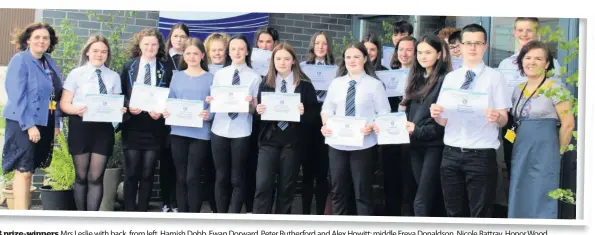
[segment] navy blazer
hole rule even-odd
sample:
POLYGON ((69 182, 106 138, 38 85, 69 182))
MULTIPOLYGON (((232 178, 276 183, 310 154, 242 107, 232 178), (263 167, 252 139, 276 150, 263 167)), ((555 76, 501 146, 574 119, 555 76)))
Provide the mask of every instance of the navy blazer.
MULTIPOLYGON (((122 70, 120 74, 122 92, 125 97, 124 101, 124 105, 128 110, 123 117, 122 123, 123 125, 134 116, 130 113, 129 108, 129 104, 132 92, 133 86, 137 76, 139 70, 139 66, 140 58, 138 57, 124 64, 122 70)), ((156 83, 158 87, 163 87, 168 88, 171 81, 173 75, 172 71, 166 68, 163 61, 157 60, 156 63, 156 83)), ((117 131, 121 130, 122 125, 119 125, 116 130, 117 131)), ((164 123, 164 119, 161 118, 157 120, 164 123)), ((142 115, 149 115, 145 113, 142 113, 138 115, 142 115)))
MULTIPOLYGON (((8 65, 5 84, 8 99, 3 111, 3 117, 10 120, 17 121, 21 129, 24 131, 36 125, 43 126, 47 126, 51 93, 54 91, 54 82, 49 79, 38 59, 34 57, 28 49, 16 54, 12 57, 8 65)), ((46 60, 58 79, 56 90, 57 95, 62 89, 62 76, 60 70, 53 59, 47 53, 43 55, 46 60)), ((59 107, 59 99, 56 104, 55 117, 55 128, 59 127, 61 113, 59 107)))

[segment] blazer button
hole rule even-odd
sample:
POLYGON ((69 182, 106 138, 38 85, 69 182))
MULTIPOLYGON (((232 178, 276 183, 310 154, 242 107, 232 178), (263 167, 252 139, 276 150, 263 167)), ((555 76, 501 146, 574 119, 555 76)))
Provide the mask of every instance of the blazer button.
POLYGON ((13 112, 13 114, 16 114, 16 112, 13 112))
POLYGON ((37 108, 37 110, 40 110, 40 108, 37 108))

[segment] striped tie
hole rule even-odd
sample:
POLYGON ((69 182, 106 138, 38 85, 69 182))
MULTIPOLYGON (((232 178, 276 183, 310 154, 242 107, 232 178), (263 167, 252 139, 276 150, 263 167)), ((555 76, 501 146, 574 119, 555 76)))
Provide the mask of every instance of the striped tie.
MULTIPOLYGON (((240 81, 239 72, 237 68, 234 72, 232 83, 232 85, 240 85, 240 81)), ((228 116, 233 120, 238 117, 238 113, 228 113, 228 116)))
MULTIPOLYGON (((322 98, 326 93, 326 91, 322 90, 317 90, 316 93, 319 98, 322 98)), ((317 62, 317 65, 325 65, 321 62, 317 62)))
POLYGON ((147 85, 151 85, 151 78, 150 65, 148 62, 145 66, 145 68, 144 83, 147 85))
POLYGON ((349 83, 350 86, 349 87, 347 92, 346 101, 345 112, 345 116, 355 116, 355 97, 356 91, 355 86, 357 82, 355 80, 351 80, 349 83))
MULTIPOLYGON (((289 125, 287 121, 281 121, 277 124, 281 129, 283 132, 288 126, 289 125)), ((286 81, 284 80, 282 80, 281 93, 287 93, 286 81)))
POLYGON ((469 70, 466 72, 465 79, 466 77, 465 81, 461 87, 461 89, 468 89, 473 80, 475 76, 475 73, 473 71, 469 70))
POLYGON ((97 75, 98 79, 99 88, 100 94, 107 94, 107 90, 105 85, 102 79, 101 75, 101 71, 100 69, 96 69, 95 71, 97 75))

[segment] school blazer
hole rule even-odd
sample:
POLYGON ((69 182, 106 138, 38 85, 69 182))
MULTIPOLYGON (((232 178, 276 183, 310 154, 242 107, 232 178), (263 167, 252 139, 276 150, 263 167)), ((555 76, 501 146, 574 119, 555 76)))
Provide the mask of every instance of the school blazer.
POLYGON ((415 123, 414 131, 411 136, 411 145, 421 147, 440 146, 444 145, 443 141, 444 133, 444 127, 440 125, 431 117, 430 106, 434 103, 436 103, 443 83, 445 75, 442 75, 426 97, 422 101, 420 107, 418 107, 414 113, 410 113, 411 100, 405 104, 406 108, 405 113, 408 121, 415 123))
MULTIPOLYGON (((43 126, 47 126, 49 110, 50 98, 53 89, 54 83, 47 75, 37 59, 27 49, 16 54, 12 57, 8 65, 6 74, 5 85, 8 99, 3 111, 3 117, 10 120, 17 121, 22 131, 24 131, 36 125, 43 126)), ((43 56, 59 80, 56 84, 57 97, 62 89, 62 76, 60 70, 53 59, 46 52, 43 56)), ((61 113, 58 100, 56 104, 55 117, 55 127, 59 127, 61 113)))
MULTIPOLYGON (((134 115, 131 114, 129 110, 129 105, 130 100, 134 83, 138 74, 140 59, 141 58, 137 57, 128 62, 124 64, 122 70, 120 74, 122 91, 124 96, 124 105, 128 110, 123 116, 122 123, 116 130, 117 131, 122 129, 126 126, 126 122, 130 120, 134 115)), ((157 60, 156 63, 156 83, 158 87, 163 87, 168 88, 172 78, 173 74, 171 70, 167 69, 163 61, 157 60)), ((145 112, 141 112, 138 116, 144 115, 149 116, 149 114, 145 112)), ((156 121, 165 123, 163 117, 162 117, 156 121)))
MULTIPOLYGON (((294 93, 299 93, 300 95, 301 102, 304 106, 304 114, 300 116, 300 123, 290 122, 287 130, 297 130, 299 136, 298 143, 307 138, 305 135, 307 129, 304 127, 312 126, 316 122, 316 118, 319 113, 315 111, 318 103, 315 89, 311 82, 302 80, 295 88, 294 93)), ((258 139, 260 141, 264 137, 263 135, 267 130, 267 129, 277 125, 278 121, 262 121, 257 112, 255 112, 256 120, 260 120, 258 139)), ((275 92, 275 88, 269 87, 266 83, 266 79, 263 79, 259 87, 257 99, 260 104, 261 98, 261 92, 275 92)), ((297 77, 293 78, 297 80, 297 77)))

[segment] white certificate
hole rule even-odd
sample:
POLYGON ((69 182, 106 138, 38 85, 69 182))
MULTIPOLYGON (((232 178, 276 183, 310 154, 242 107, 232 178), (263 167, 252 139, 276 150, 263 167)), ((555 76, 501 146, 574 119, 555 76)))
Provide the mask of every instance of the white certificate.
POLYGON ((261 103, 266 106, 266 110, 261 116, 261 120, 278 121, 283 121, 300 122, 300 116, 299 112, 298 107, 301 101, 299 93, 292 93, 262 92, 261 95, 261 103))
POLYGON ((306 64, 302 64, 301 67, 303 71, 310 79, 316 91, 317 90, 321 90, 326 91, 328 88, 331 82, 336 76, 337 70, 337 66, 331 65, 320 65, 306 64))
POLYGON ((506 97, 512 97, 512 94, 515 88, 516 87, 517 87, 521 84, 527 80, 522 76, 521 75, 518 69, 496 69, 499 71, 506 82, 508 86, 508 96, 506 97))
POLYGON ((210 110, 214 113, 222 112, 245 113, 249 112, 249 102, 245 100, 248 95, 249 97, 249 87, 240 85, 226 86, 215 85, 211 87, 211 96, 214 98, 211 102, 210 110))
POLYGON ((387 95, 389 97, 403 96, 405 94, 405 90, 407 85, 407 77, 409 73, 409 69, 401 69, 397 70, 392 70, 376 71, 377 76, 379 77, 381 81, 385 84, 387 95))
POLYGON ((395 49, 394 47, 383 46, 383 55, 382 59, 381 64, 387 68, 391 69, 390 62, 394 53, 395 49))
POLYGON ((364 135, 361 130, 365 127, 366 123, 366 119, 357 117, 345 117, 333 116, 329 117, 326 123, 327 127, 332 131, 332 135, 325 138, 325 143, 331 145, 339 145, 346 146, 363 147, 364 135))
POLYGON ((85 98, 85 102, 87 109, 83 115, 83 121, 86 122, 118 122, 118 123, 122 121, 123 113, 121 112, 121 108, 124 107, 124 96, 122 95, 91 94, 87 94, 85 98))
POLYGON ((488 93, 482 92, 475 92, 461 89, 443 88, 436 103, 444 107, 444 111, 441 115, 442 118, 457 119, 461 119, 471 121, 485 119, 484 111, 488 108, 488 93))
POLYGON ((272 51, 265 50, 257 48, 253 48, 252 50, 251 61, 253 70, 254 70, 259 74, 263 76, 265 76, 268 72, 269 67, 271 58, 272 56, 272 51))
POLYGON ((156 112, 160 113, 164 111, 169 94, 169 88, 158 87, 136 82, 133 87, 129 107, 134 108, 138 108, 144 111, 151 112, 156 112))
POLYGON ((172 99, 171 98, 167 100, 167 112, 169 113, 169 117, 165 121, 165 125, 177 126, 194 127, 199 128, 203 127, 203 118, 199 115, 204 109, 204 101, 198 100, 172 99))
POLYGON ((406 126, 407 120, 406 116, 404 112, 397 112, 399 113, 394 113, 382 115, 378 115, 375 121, 380 130, 378 134, 378 145, 397 144, 410 144, 410 136, 407 130, 406 126))

